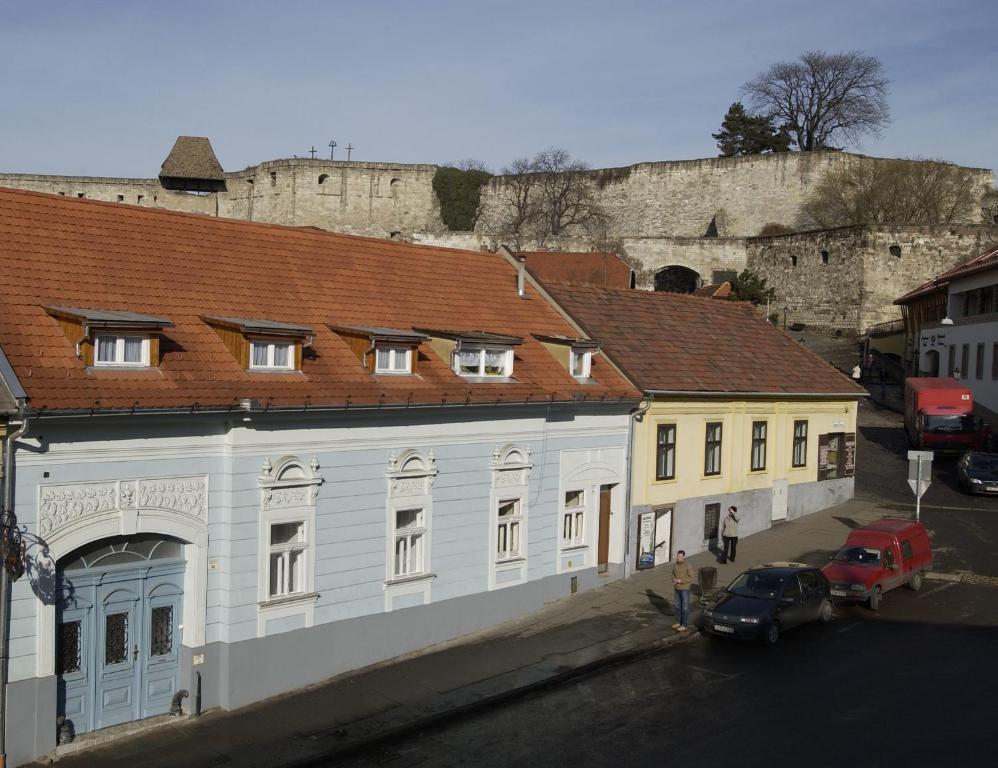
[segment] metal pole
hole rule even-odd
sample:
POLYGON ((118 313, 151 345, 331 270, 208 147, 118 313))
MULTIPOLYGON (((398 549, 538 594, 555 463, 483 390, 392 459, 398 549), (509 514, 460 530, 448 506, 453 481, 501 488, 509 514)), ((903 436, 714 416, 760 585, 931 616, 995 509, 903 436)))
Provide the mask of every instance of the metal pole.
POLYGON ((915 518, 916 522, 920 522, 920 513, 921 487, 922 461, 919 456, 916 463, 916 503, 915 518))

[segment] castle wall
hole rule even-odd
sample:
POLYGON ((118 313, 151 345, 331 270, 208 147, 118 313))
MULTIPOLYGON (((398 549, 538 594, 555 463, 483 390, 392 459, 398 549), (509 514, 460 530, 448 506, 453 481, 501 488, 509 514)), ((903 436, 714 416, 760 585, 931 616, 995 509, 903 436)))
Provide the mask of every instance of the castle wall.
MULTIPOLYGON (((659 237, 666 236, 701 237, 715 232, 722 237, 747 237, 757 235, 766 223, 776 223, 796 229, 808 228, 808 223, 801 213, 802 207, 817 181, 826 173, 851 164, 878 161, 864 156, 841 152, 792 153, 649 163, 594 171, 593 176, 598 199, 607 211, 614 237, 659 237)), ((495 219, 497 207, 502 205, 503 177, 494 177, 483 191, 481 222, 495 219)), ((991 170, 975 169, 981 195, 994 190, 995 178, 991 170)), ((969 223, 983 222, 984 212, 978 209, 969 223)))
POLYGON ((0 178, 0 187, 4 187, 97 200, 211 215, 216 215, 216 200, 212 194, 195 194, 164 189, 158 179, 139 179, 103 177, 49 176, 29 174, 1 173, 0 178))
POLYGON ((762 276, 776 292, 773 312, 788 308, 788 320, 822 328, 861 331, 874 324, 900 318, 900 312, 892 300, 998 242, 998 225, 949 226, 894 227, 888 226, 850 227, 771 237, 748 238, 745 242, 747 268, 762 276))
POLYGON ((388 238, 394 233, 431 232, 443 230, 432 184, 436 166, 297 159, 266 162, 241 171, 226 173, 226 192, 199 194, 165 190, 157 179, 138 179, 0 174, 0 186, 217 216, 296 226, 313 226, 334 231, 388 238))
POLYGON ((668 266, 682 266, 697 271, 704 283, 710 283, 715 272, 740 272, 745 269, 746 261, 745 239, 739 238, 646 237, 642 238, 622 238, 621 256, 635 269, 637 287, 652 290, 656 273, 668 266))

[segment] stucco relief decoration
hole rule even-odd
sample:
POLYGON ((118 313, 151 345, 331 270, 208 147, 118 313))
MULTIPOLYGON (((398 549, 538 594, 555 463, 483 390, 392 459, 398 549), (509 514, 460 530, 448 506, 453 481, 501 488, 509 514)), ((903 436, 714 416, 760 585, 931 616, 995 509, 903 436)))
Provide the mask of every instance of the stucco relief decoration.
POLYGON ((139 507, 178 512, 200 518, 205 516, 207 505, 207 484, 205 478, 175 478, 177 479, 141 480, 137 482, 138 490, 139 507))
POLYGON ((39 526, 42 537, 47 536, 77 521, 110 513, 117 513, 124 509, 157 510, 179 513, 204 519, 207 514, 207 477, 201 477, 150 479, 44 486, 39 488, 39 526))
POLYGON ((276 469, 269 458, 265 458, 261 468, 261 473, 258 479, 262 492, 262 506, 264 510, 293 508, 304 506, 315 506, 319 488, 324 479, 318 474, 319 464, 317 459, 314 455, 308 465, 295 457, 286 457, 278 462, 276 469))
POLYGON ((389 495, 393 498, 399 497, 427 495, 431 492, 433 481, 438 472, 434 453, 432 449, 425 454, 415 450, 408 450, 398 454, 391 454, 386 472, 389 476, 389 495))
POLYGON ((531 467, 529 447, 508 444, 503 446, 497 446, 492 453, 491 465, 493 469, 493 487, 498 488, 505 488, 526 485, 528 481, 528 472, 531 467))

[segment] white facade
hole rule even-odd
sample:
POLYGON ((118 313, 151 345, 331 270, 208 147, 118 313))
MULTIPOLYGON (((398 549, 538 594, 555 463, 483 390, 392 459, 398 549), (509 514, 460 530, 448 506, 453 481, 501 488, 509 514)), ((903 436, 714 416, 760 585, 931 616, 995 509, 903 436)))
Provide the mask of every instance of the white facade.
POLYGON ((998 268, 952 281, 948 288, 948 304, 947 317, 954 323, 922 327, 919 341, 919 374, 925 376, 951 376, 958 379, 973 392, 975 405, 998 415, 998 303, 998 268))

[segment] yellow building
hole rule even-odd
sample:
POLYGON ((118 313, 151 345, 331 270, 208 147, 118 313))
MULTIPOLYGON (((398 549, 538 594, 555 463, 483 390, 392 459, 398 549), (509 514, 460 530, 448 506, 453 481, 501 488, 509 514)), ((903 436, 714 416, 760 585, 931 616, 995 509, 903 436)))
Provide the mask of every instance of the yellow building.
POLYGON ((738 508, 739 538, 771 527, 774 523, 841 503, 853 496, 856 455, 856 404, 865 391, 783 332, 761 319, 749 304, 674 294, 600 288, 548 285, 547 290, 582 329, 601 344, 602 351, 646 396, 633 421, 631 449, 631 512, 628 518, 630 567, 649 567, 670 561, 679 549, 692 553, 717 546, 720 522, 730 505, 738 508))

